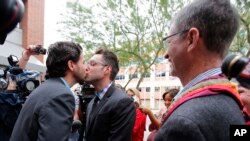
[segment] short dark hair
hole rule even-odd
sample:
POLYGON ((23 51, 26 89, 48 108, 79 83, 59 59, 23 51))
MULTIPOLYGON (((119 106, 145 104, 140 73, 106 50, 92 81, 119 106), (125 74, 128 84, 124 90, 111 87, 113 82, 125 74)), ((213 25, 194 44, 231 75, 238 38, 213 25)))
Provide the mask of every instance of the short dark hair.
POLYGON ((78 44, 71 42, 64 41, 60 41, 50 45, 48 51, 48 56, 46 62, 47 70, 46 74, 48 78, 63 77, 66 75, 66 72, 68 68, 68 61, 71 60, 74 62, 77 62, 80 58, 81 53, 82 55, 82 47, 78 44))
POLYGON ((229 0, 195 0, 190 4, 186 6, 175 16, 173 21, 176 26, 179 30, 187 30, 195 26, 199 31, 204 41, 204 43, 208 50, 213 52, 217 52, 223 57, 225 56, 232 41, 239 27, 239 23, 240 17, 238 13, 236 8, 231 4, 229 0))
POLYGON ((112 80, 114 80, 116 76, 119 71, 119 61, 116 55, 111 51, 107 49, 101 48, 100 48, 96 50, 95 54, 99 54, 103 55, 103 58, 106 64, 111 66, 112 68, 111 77, 110 75, 110 80, 114 81, 112 80))
POLYGON ((174 89, 170 89, 163 93, 162 97, 165 102, 165 99, 164 99, 167 94, 169 94, 173 99, 179 91, 179 89, 172 88, 174 89))

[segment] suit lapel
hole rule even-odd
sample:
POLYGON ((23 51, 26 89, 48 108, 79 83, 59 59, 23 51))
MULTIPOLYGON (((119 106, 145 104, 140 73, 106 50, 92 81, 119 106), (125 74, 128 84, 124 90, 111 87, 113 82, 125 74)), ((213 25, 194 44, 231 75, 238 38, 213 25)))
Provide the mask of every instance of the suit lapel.
POLYGON ((87 112, 87 113, 86 117, 87 115, 86 120, 86 131, 87 133, 90 126, 90 121, 91 119, 90 114, 92 109, 93 103, 94 100, 92 99, 88 105, 87 109, 88 107, 87 112))
POLYGON ((89 129, 92 125, 96 117, 96 116, 102 108, 104 104, 108 101, 108 99, 105 95, 100 101, 96 108, 95 107, 94 111, 92 111, 93 105, 93 99, 91 102, 91 107, 90 108, 92 109, 89 109, 90 111, 88 115, 89 117, 89 122, 88 120, 89 124, 88 128, 89 126, 89 129))
POLYGON ((92 111, 94 99, 93 98, 89 104, 91 105, 88 106, 89 110, 88 108, 87 119, 87 124, 86 128, 89 128, 85 130, 88 131, 86 130, 91 129, 91 127, 96 117, 96 116, 103 107, 107 102, 109 98, 112 94, 114 90, 115 87, 114 84, 112 84, 105 94, 103 98, 99 101, 99 103, 95 109, 96 110, 92 111))

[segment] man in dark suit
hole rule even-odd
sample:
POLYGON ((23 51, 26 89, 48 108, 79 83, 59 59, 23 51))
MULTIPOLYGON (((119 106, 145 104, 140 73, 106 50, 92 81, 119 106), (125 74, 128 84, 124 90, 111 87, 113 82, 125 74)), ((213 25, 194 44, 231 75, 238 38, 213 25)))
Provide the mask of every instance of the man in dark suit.
POLYGON ((83 64, 84 60, 81 46, 77 44, 70 42, 58 42, 49 46, 48 57, 46 61, 47 71, 47 80, 43 83, 31 93, 24 104, 16 123, 10 139, 10 141, 29 141, 33 140, 50 141, 67 141, 71 128, 73 119, 73 115, 75 106, 74 97, 70 89, 70 87, 79 82, 82 82, 85 76, 85 65, 83 64))
POLYGON ((96 91, 96 96, 91 101, 88 105, 87 110, 86 131, 85 136, 87 141, 130 141, 135 120, 135 106, 132 99, 127 96, 124 91, 116 87, 114 83, 112 82, 115 78, 119 70, 119 66, 117 56, 113 52, 103 49, 98 49, 92 57, 87 63, 86 70, 86 76, 85 81, 93 85, 96 91))

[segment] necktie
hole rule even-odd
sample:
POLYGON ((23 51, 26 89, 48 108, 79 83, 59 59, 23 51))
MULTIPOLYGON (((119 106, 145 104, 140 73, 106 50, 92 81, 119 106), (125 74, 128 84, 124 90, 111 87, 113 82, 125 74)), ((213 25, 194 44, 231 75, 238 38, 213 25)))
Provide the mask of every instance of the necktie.
POLYGON ((95 97, 92 108, 92 112, 95 110, 98 104, 99 100, 100 100, 98 96, 95 96, 95 97))

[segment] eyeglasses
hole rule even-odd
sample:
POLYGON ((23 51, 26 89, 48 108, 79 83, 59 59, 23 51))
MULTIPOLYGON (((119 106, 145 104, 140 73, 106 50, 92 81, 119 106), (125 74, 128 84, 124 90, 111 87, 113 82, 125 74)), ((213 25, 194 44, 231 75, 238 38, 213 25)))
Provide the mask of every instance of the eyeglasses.
POLYGON ((179 32, 173 34, 165 37, 161 40, 164 41, 173 36, 184 33, 185 32, 190 31, 187 29, 185 30, 183 30, 179 32))
POLYGON ((92 60, 90 60, 86 62, 87 65, 92 66, 100 65, 103 66, 108 66, 108 65, 101 62, 96 61, 92 60))

